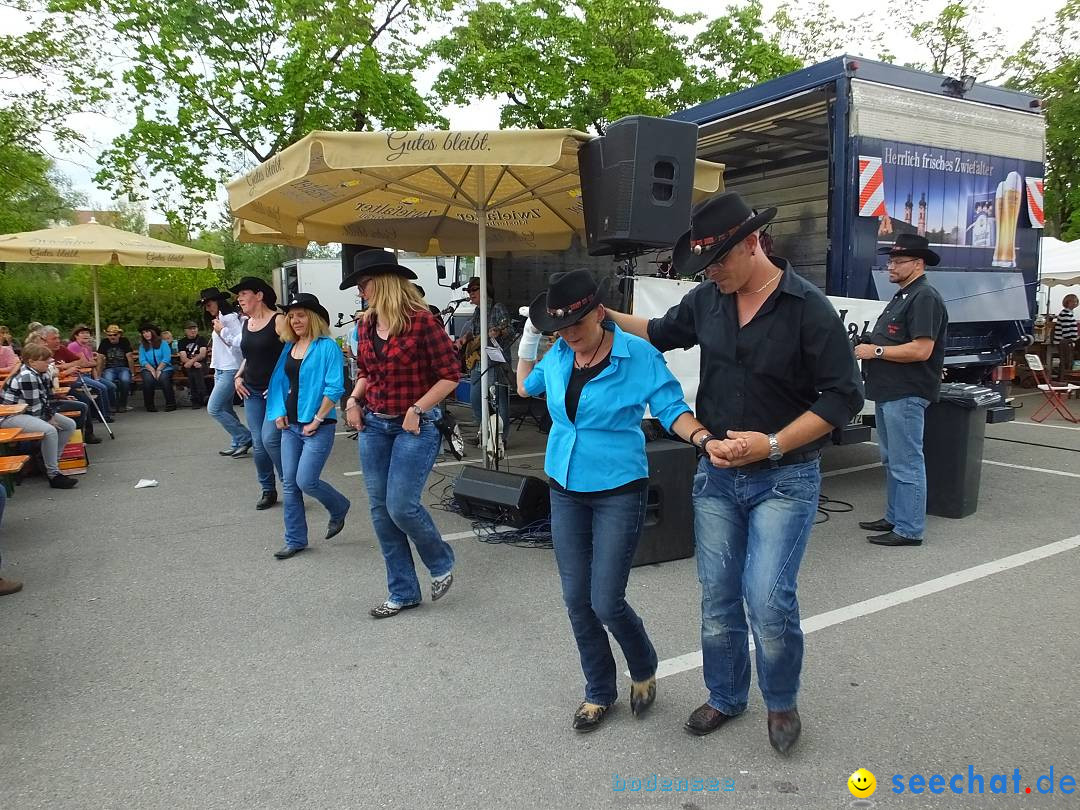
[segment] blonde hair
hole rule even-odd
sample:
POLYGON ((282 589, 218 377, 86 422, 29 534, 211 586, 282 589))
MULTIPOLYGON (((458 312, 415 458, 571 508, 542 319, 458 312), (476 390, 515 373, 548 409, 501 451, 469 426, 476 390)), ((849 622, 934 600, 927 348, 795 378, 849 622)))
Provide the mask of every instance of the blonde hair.
POLYGON ((29 343, 23 347, 21 358, 24 362, 40 361, 50 359, 54 356, 52 350, 40 343, 29 343))
POLYGON ((369 305, 363 316, 364 320, 377 316, 380 322, 387 327, 391 336, 398 336, 409 328, 414 313, 427 310, 427 306, 412 282, 399 275, 391 273, 385 273, 372 276, 373 293, 368 298, 369 305))
MULTIPOLYGON (((308 337, 313 341, 323 337, 333 337, 328 322, 323 319, 320 314, 304 307, 308 315, 308 337)), ((287 311, 283 317, 277 319, 275 329, 282 342, 297 343, 301 339, 292 328, 287 311)))
POLYGON ((29 333, 23 342, 24 346, 35 345, 33 344, 43 345, 44 343, 45 337, 43 332, 39 330, 34 330, 29 333))

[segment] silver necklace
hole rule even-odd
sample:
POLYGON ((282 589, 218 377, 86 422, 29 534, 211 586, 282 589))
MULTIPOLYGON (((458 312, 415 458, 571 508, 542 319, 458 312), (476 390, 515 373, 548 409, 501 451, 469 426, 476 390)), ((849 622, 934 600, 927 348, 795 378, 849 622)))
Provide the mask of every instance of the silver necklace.
POLYGON ((783 271, 781 268, 777 273, 758 289, 752 292, 744 292, 737 289, 736 294, 745 295, 751 295, 759 293, 763 291, 776 281, 779 278, 783 271))

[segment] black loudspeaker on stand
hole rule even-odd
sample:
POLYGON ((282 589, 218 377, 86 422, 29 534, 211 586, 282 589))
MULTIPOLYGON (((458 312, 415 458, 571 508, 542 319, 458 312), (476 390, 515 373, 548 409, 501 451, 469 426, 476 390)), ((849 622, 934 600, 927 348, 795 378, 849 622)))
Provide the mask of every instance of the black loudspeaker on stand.
POLYGON ((520 528, 548 517, 550 513, 550 500, 548 485, 539 478, 519 475, 476 467, 464 467, 454 485, 454 498, 461 508, 463 515, 520 528))
POLYGON ((693 481, 697 465, 697 455, 694 448, 685 443, 665 439, 646 443, 649 468, 649 482, 644 529, 632 565, 636 566, 688 558, 694 556, 694 517, 692 499, 693 481))
POLYGON ((698 127, 693 123, 642 116, 621 118, 608 126, 604 135, 585 144, 579 150, 578 157, 588 252, 592 255, 635 254, 650 249, 670 248, 689 227, 697 147, 698 127))

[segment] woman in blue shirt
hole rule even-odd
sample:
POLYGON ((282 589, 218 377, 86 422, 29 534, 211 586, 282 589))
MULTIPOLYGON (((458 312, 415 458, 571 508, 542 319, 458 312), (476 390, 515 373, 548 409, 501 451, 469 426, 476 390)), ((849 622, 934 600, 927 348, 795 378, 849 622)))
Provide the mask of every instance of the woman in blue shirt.
POLYGON ((330 516, 325 538, 330 539, 341 531, 351 504, 348 498, 319 478, 334 443, 337 403, 344 391, 343 356, 338 345, 330 335, 328 312, 311 293, 298 293, 282 308, 286 317, 278 319, 277 331, 285 345, 270 378, 266 398, 266 420, 281 430, 281 453, 285 546, 273 555, 280 560, 291 558, 307 548, 308 537, 303 494, 311 495, 326 508, 330 516))
POLYGON ((139 361, 141 369, 142 386, 145 411, 156 412, 155 399, 155 388, 160 387, 165 395, 165 411, 176 411, 175 394, 171 379, 173 373, 171 345, 161 339, 161 331, 154 323, 142 323, 139 328, 141 337, 139 352, 139 361))
POLYGON ((625 600, 625 587, 644 521, 649 470, 641 424, 646 405, 666 429, 691 442, 697 436, 699 446, 710 438, 684 401, 682 389, 655 348, 606 320, 597 285, 588 272, 577 270, 553 277, 551 287, 532 302, 519 348, 518 391, 523 396, 545 395, 552 420, 544 468, 550 479, 552 537, 563 593, 586 681, 585 698, 573 717, 572 727, 580 732, 596 729, 617 697, 616 666, 605 629, 609 629, 624 653, 632 677, 630 705, 637 716, 655 700, 657 655, 640 618, 625 600), (559 339, 539 363, 535 361, 540 332, 559 332, 559 339))

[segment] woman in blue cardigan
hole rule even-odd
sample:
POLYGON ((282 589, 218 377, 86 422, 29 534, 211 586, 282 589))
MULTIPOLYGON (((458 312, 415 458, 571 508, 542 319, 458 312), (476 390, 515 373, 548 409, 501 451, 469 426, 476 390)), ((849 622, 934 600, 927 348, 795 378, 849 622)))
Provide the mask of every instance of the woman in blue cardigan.
POLYGON ((281 431, 281 447, 285 546, 273 555, 280 560, 291 558, 308 547, 307 525, 303 494, 311 495, 326 508, 330 515, 325 538, 330 539, 342 530, 351 501, 319 477, 333 446, 336 421, 336 403, 344 392, 343 355, 338 345, 330 336, 328 312, 311 293, 298 293, 282 309, 286 314, 278 323, 278 333, 285 345, 270 379, 266 402, 266 420, 274 422, 281 431))
POLYGON ((166 411, 176 411, 175 394, 172 382, 173 367, 171 345, 161 339, 161 330, 154 324, 146 322, 139 326, 141 339, 138 354, 141 371, 143 396, 145 411, 156 412, 155 399, 155 388, 160 387, 164 393, 166 411))
POLYGON ((586 681, 584 699, 573 716, 572 728, 580 732, 596 730, 617 698, 617 670, 608 637, 609 631, 621 648, 631 676, 630 708, 637 717, 655 701, 658 657, 642 620, 624 598, 630 570, 644 524, 649 473, 641 422, 646 406, 668 431, 699 445, 711 439, 685 403, 681 386, 668 369, 661 354, 646 341, 625 332, 607 320, 597 284, 585 269, 554 275, 549 289, 533 301, 519 346, 518 391, 524 398, 544 395, 553 422, 546 447, 545 470, 549 477, 553 547, 565 602, 586 681), (536 360, 540 332, 558 332, 559 339, 538 364, 536 360))

